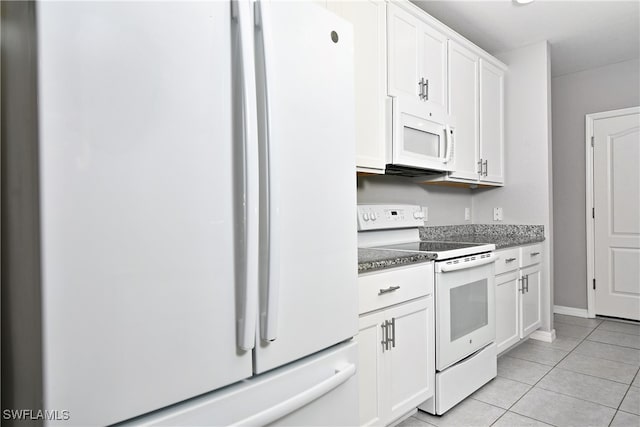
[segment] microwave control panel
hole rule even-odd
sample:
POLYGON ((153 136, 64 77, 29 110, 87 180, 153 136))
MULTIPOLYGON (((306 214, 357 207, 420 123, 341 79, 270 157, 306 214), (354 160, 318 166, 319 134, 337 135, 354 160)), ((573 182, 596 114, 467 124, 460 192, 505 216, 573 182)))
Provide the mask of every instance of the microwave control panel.
POLYGON ((358 206, 358 231, 400 228, 409 228, 423 226, 425 217, 423 212, 420 206, 410 205, 390 205, 364 204, 358 206))

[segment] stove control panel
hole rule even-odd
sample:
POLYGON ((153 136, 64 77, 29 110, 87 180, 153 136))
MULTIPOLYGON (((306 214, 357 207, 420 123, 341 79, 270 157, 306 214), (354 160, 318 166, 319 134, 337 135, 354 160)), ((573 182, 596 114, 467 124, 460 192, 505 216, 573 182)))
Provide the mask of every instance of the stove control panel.
POLYGON ((420 206, 412 205, 390 205, 368 204, 358 205, 357 213, 358 213, 358 231, 387 229, 398 228, 410 228, 424 226, 424 214, 420 206))

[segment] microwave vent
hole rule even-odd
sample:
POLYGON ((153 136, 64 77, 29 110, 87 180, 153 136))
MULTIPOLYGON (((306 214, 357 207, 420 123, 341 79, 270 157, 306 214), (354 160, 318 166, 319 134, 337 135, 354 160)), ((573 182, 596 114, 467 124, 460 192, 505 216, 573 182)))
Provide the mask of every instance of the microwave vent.
POLYGON ((408 177, 418 177, 443 174, 446 172, 417 168, 411 167, 394 164, 387 164, 385 170, 385 174, 388 175, 408 177))

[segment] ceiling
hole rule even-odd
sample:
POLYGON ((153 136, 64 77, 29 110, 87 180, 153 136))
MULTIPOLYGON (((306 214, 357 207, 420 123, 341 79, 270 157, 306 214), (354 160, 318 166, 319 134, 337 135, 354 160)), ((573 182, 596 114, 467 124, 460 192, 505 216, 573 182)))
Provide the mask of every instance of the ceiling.
POLYGON ((520 5, 508 0, 484 1, 453 1, 410 0, 416 5, 490 53, 495 55, 547 39, 551 46, 551 75, 557 76, 624 61, 640 57, 640 1, 544 1, 538 0, 526 5, 520 5))

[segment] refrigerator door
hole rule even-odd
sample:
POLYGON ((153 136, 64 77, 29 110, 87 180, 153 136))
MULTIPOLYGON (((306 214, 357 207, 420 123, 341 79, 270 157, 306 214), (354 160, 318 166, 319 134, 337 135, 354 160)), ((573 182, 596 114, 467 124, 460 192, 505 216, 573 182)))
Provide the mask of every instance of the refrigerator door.
POLYGON ((261 249, 260 329, 255 351, 254 371, 260 373, 300 358, 354 336, 357 332, 357 252, 353 74, 352 25, 312 2, 258 2, 255 9, 256 21, 257 78, 262 180, 261 205, 261 249))
POLYGON ((241 86, 232 80, 240 58, 232 55, 232 44, 237 42, 229 2, 42 2, 37 5, 41 212, 43 272, 44 408, 69 410, 71 425, 105 425, 115 423, 239 381, 252 375, 252 352, 239 349, 240 337, 250 349, 256 332, 250 328, 250 341, 235 332, 246 306, 237 300, 248 295, 239 279, 244 276, 244 199, 234 197, 235 190, 241 190, 243 155, 238 102, 243 97, 232 92, 241 86))
POLYGON ((210 393, 130 421, 121 426, 234 426, 238 427, 271 425, 276 426, 354 426, 358 424, 358 384, 356 372, 358 354, 357 345, 353 340, 324 351, 268 373, 248 379, 219 391, 210 393))

